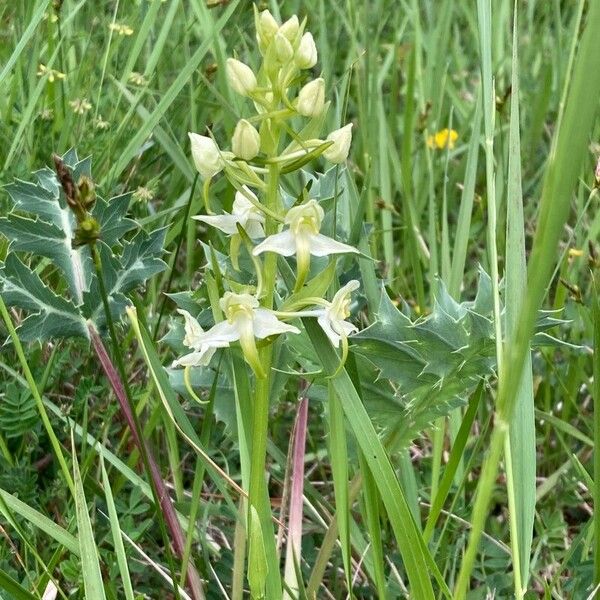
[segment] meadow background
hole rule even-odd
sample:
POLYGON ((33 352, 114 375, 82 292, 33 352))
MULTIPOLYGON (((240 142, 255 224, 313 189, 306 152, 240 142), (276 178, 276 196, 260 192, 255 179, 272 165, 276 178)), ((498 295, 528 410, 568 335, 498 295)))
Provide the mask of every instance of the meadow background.
MULTIPOLYGON (((423 353, 452 366, 446 378, 426 390, 431 405, 444 396, 444 408, 410 427, 409 444, 389 451, 408 504, 447 588, 437 581, 438 598, 460 587, 461 566, 467 564, 468 598, 511 598, 515 592, 515 556, 520 555, 517 597, 591 599, 600 577, 600 558, 592 500, 600 486, 600 462, 594 463, 593 449, 600 430, 594 399, 598 400, 600 366, 593 361, 600 323, 594 279, 600 265, 598 194, 600 131, 595 115, 600 87, 599 13, 597 1, 518 1, 516 31, 512 2, 436 0, 301 1, 258 3, 278 17, 306 16, 319 52, 319 66, 333 102, 327 130, 346 120, 354 123, 354 139, 347 168, 365 218, 364 239, 389 296, 413 321, 447 308, 435 300, 474 301, 484 271, 499 283, 492 296, 501 300, 506 347, 474 341, 458 366, 436 340, 452 336, 452 326, 442 322, 423 353), (481 381, 468 395, 450 394, 462 407, 451 409, 443 392, 467 377, 481 381), (516 377, 537 322, 528 385, 516 377), (458 133, 453 147, 429 139, 446 128, 458 133), (493 433, 516 412, 509 443, 493 433), (486 532, 472 554, 465 554, 471 529, 486 532), (483 480, 491 497, 489 505, 476 504, 476 488, 483 480), (505 369, 497 386, 497 358, 505 356, 505 369), (484 468, 485 457, 500 460, 501 468, 484 468), (529 262, 529 289, 525 292, 525 256, 529 262)), ((207 261, 198 240, 208 242, 213 234, 185 217, 195 175, 186 132, 213 132, 217 139, 229 139, 239 116, 239 104, 226 84, 224 60, 233 54, 251 61, 254 31, 252 3, 241 0, 67 0, 0 3, 0 183, 5 185, 51 163, 51 155, 75 148, 80 158, 90 156, 98 194, 106 199, 132 191, 131 215, 148 230, 167 225, 164 259, 169 267, 131 295, 147 326, 167 335, 174 306, 162 293, 200 287, 199 268, 207 261)), ((75 532, 97 551, 106 597, 177 598, 169 571, 181 569, 165 543, 140 458, 95 355, 85 342, 24 343, 21 355, 3 322, 0 361, 0 598, 41 598, 51 574, 59 584, 61 598, 84 598, 86 572, 76 550, 75 532), (83 537, 81 505, 65 485, 49 430, 53 431, 70 468, 79 471, 92 528, 83 537), (114 520, 127 536, 123 547, 114 547, 114 520), (123 578, 123 561, 128 565, 131 589, 123 578)), ((374 483, 359 477, 364 465, 350 433, 346 466, 350 498, 334 494, 332 470, 337 446, 330 443, 323 400, 315 399, 309 407, 302 559, 307 598, 407 598, 407 579, 392 530, 374 483), (345 508, 351 561, 336 540, 335 509, 345 508)), ((236 550, 243 546, 229 495, 204 472, 200 459, 177 434, 151 380, 128 322, 118 326, 128 377, 146 439, 155 451, 190 540, 189 558, 202 576, 206 598, 243 598, 244 569, 236 550)), ((212 459, 236 482, 240 469, 232 393, 207 380, 197 392, 211 401, 207 409, 180 395, 180 401, 212 459)), ((272 406, 269 433, 270 491, 276 516, 285 478, 289 441, 297 410, 297 391, 287 389, 272 406)), ((401 402, 395 416, 388 405, 370 407, 375 425, 403 417, 401 402)), ((375 320, 378 308, 366 302, 357 320, 365 325, 375 320)), ((157 343, 159 361, 168 366, 174 357, 167 343, 157 343)), ((0 189, 0 214, 13 208, 9 195, 0 189)), ((190 207, 193 215, 202 209, 199 188, 190 207)), ((0 260, 6 256, 9 241, 0 237, 0 260)), ((15 326, 24 318, 20 310, 10 309, 15 326)))

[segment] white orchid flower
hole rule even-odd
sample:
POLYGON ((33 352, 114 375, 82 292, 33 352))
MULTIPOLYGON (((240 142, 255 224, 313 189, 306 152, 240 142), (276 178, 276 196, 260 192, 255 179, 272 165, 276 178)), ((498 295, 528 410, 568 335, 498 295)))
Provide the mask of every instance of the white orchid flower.
POLYGON ((250 67, 244 63, 236 59, 228 58, 226 62, 226 73, 229 85, 234 91, 243 96, 247 96, 254 92, 257 86, 256 76, 250 67))
POLYGON ((273 335, 285 333, 301 333, 298 328, 284 323, 277 318, 273 311, 260 307, 256 297, 246 294, 238 294, 230 292, 226 292, 219 302, 224 314, 227 319, 217 324, 206 333, 206 337, 218 344, 225 342, 229 343, 239 341, 245 358, 257 376, 262 378, 266 376, 258 355, 256 344, 256 339, 263 339, 273 335))
POLYGON ((240 119, 237 124, 232 139, 232 150, 235 155, 246 161, 250 161, 257 156, 260 150, 260 135, 253 125, 245 119, 240 119))
POLYGON ((336 293, 331 301, 315 297, 302 299, 299 303, 309 305, 317 305, 319 308, 289 312, 282 312, 276 313, 284 318, 301 317, 316 317, 321 328, 335 348, 342 346, 342 352, 340 365, 332 377, 335 377, 344 365, 348 355, 348 337, 358 331, 358 327, 346 320, 351 314, 350 308, 352 301, 352 293, 360 287, 359 281, 351 280, 336 293))
POLYGON ((299 90, 297 105, 297 110, 300 115, 307 117, 314 117, 318 116, 323 112, 325 103, 325 82, 323 78, 318 78, 308 83, 299 90))
POLYGON ((285 36, 291 43, 293 43, 299 31, 300 24, 297 15, 293 15, 279 27, 279 32, 285 36))
POLYGON ((351 334, 357 332, 358 328, 353 324, 345 320, 351 315, 350 306, 352 301, 351 294, 361 286, 358 280, 351 280, 336 293, 331 301, 332 302, 324 301, 324 306, 311 312, 316 316, 319 324, 331 342, 334 347, 338 348, 341 342, 351 334))
POLYGON ((173 362, 173 368, 181 366, 183 367, 204 366, 208 365, 218 347, 226 347, 228 343, 209 343, 205 338, 205 333, 196 319, 187 311, 182 309, 178 309, 178 313, 184 317, 185 321, 184 327, 185 331, 185 336, 182 343, 187 347, 194 351, 187 354, 173 362))
POLYGON ((356 248, 340 242, 319 233, 324 214, 323 208, 313 199, 305 203, 290 209, 286 215, 284 222, 289 226, 286 230, 268 237, 254 248, 253 255, 257 256, 264 252, 272 252, 285 256, 296 255, 297 263, 297 275, 296 290, 302 286, 308 273, 311 255, 319 257, 345 253, 359 253, 356 248))
POLYGON ((246 232, 250 238, 254 239, 259 238, 264 236, 264 230, 263 226, 265 219, 263 214, 249 198, 252 197, 258 204, 258 198, 244 185, 242 191, 238 191, 235 195, 231 214, 226 213, 222 215, 206 215, 194 216, 193 219, 203 222, 220 230, 229 235, 238 234, 237 224, 239 224, 246 232))
POLYGON ((174 362, 173 366, 182 366, 186 367, 208 364, 216 349, 230 346, 234 342, 239 341, 246 360, 259 378, 267 376, 260 362, 256 346, 256 339, 264 339, 270 336, 286 333, 300 333, 300 329, 280 321, 272 310, 260 307, 257 298, 249 294, 238 294, 227 291, 220 300, 220 306, 227 319, 216 324, 208 331, 204 332, 198 322, 187 311, 181 310, 177 311, 185 317, 185 330, 186 334, 183 343, 195 351, 174 362))
POLYGON ((274 37, 274 44, 275 54, 280 63, 287 65, 294 55, 294 50, 292 45, 286 36, 279 30, 274 37))

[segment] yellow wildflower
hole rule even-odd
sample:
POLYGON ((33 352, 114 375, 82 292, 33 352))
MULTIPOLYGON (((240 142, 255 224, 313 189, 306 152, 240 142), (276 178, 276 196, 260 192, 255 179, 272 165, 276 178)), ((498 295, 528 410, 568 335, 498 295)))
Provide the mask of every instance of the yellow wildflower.
POLYGON ((47 75, 48 81, 52 83, 56 80, 61 80, 65 79, 66 75, 59 71, 53 69, 49 69, 48 67, 41 63, 39 63, 37 74, 40 78, 47 75))
POLYGON ((125 24, 113 23, 109 24, 109 29, 116 32, 119 36, 131 36, 134 32, 133 28, 125 24))
POLYGON ((98 115, 98 116, 95 120, 94 124, 95 128, 101 130, 105 130, 109 128, 110 124, 109 122, 104 120, 101 115, 98 115))
POLYGON ((142 86, 146 85, 148 83, 146 78, 141 74, 138 72, 134 71, 132 72, 131 72, 128 78, 129 82, 135 85, 142 86))
POLYGON ((134 193, 133 196, 136 200, 143 201, 151 201, 154 197, 154 191, 147 187, 143 186, 139 186, 134 193))
POLYGON ((575 258, 583 256, 584 253, 583 250, 575 248, 570 248, 568 252, 569 257, 571 258, 575 258))
POLYGON ((92 107, 91 103, 85 98, 83 99, 76 99, 69 102, 69 104, 74 112, 77 114, 82 115, 89 111, 92 107))
POLYGON ((458 138, 458 133, 452 129, 444 128, 436 133, 427 137, 427 147, 435 149, 444 149, 446 148, 453 149, 458 138))

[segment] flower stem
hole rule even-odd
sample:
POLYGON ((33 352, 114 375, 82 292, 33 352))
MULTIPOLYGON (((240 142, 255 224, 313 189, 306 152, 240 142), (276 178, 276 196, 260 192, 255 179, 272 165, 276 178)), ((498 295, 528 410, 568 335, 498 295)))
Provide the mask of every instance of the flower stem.
MULTIPOLYGON (((270 500, 265 479, 265 468, 270 400, 272 345, 259 349, 259 359, 266 376, 262 378, 256 378, 254 404, 253 409, 251 455, 250 467, 249 510, 252 506, 259 515, 267 560, 266 597, 271 598, 281 597, 281 584, 278 559, 273 530, 270 500)), ((277 255, 268 252, 264 266, 264 286, 265 294, 261 301, 264 307, 271 309, 273 305, 274 290, 276 282, 277 255)), ((271 211, 277 212, 279 201, 279 169, 277 165, 270 165, 267 183, 266 204, 271 211)), ((278 222, 268 217, 265 226, 267 235, 275 234, 278 222)))

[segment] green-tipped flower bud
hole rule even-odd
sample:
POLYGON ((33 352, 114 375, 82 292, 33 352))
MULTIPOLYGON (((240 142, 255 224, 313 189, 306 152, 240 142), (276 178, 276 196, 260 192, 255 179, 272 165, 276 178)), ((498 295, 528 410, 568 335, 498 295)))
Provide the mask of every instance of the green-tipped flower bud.
POLYGON ((347 159, 352 139, 352 122, 343 127, 330 133, 327 137, 327 141, 333 141, 333 143, 323 154, 327 160, 335 164, 339 164, 344 162, 347 159))
POLYGON ((300 91, 298 95, 297 110, 299 114, 308 117, 314 117, 319 115, 323 112, 325 99, 325 84, 324 79, 318 78, 306 84, 300 91))
POLYGON ((299 29, 299 21, 297 16, 293 15, 290 19, 283 23, 279 29, 279 32, 282 34, 292 43, 294 42, 298 33, 299 29))
POLYGON ((88 244, 94 243, 100 236, 100 224, 92 217, 88 216, 81 221, 76 229, 72 244, 73 247, 79 247, 88 244))
POLYGON ((96 200, 95 189, 93 181, 87 176, 84 175, 80 177, 77 187, 79 194, 79 201, 81 205, 86 211, 90 209, 94 206, 96 200))
POLYGON ((245 160, 249 161, 256 157, 260 149, 260 136, 257 130, 246 119, 240 119, 237 124, 232 139, 232 151, 236 156, 245 160))
POLYGON ((243 96, 247 96, 255 90, 257 86, 257 82, 256 77, 250 67, 242 62, 232 58, 228 58, 226 64, 226 71, 229 84, 234 91, 243 96))
POLYGON ((294 59, 297 66, 301 69, 308 69, 313 67, 317 62, 317 49, 312 35, 310 32, 306 32, 302 37, 298 48, 295 54, 294 59))
POLYGON ((224 166, 224 162, 218 147, 212 138, 189 132, 188 134, 190 139, 192 155, 195 166, 201 176, 205 179, 209 179, 221 171, 224 166))
POLYGON ((274 41, 275 49, 275 53, 279 62, 283 64, 288 64, 294 56, 294 51, 292 46, 290 42, 285 35, 279 31, 275 34, 274 41))
POLYGON ((259 43, 267 45, 270 43, 279 29, 279 25, 269 10, 265 10, 260 13, 258 24, 257 35, 259 43))

